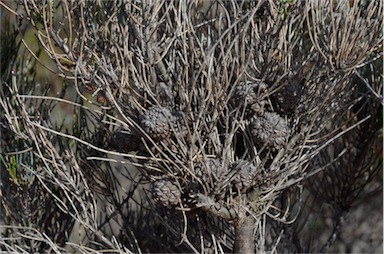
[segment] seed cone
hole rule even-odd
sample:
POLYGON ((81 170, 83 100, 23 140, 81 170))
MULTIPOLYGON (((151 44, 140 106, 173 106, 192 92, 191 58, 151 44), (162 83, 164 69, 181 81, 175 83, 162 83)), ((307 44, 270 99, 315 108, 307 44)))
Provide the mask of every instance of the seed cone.
POLYGON ((243 82, 236 86, 234 92, 232 101, 233 101, 236 106, 246 105, 250 107, 255 113, 262 113, 264 109, 264 105, 266 104, 266 101, 260 99, 262 93, 266 90, 267 86, 268 85, 263 82, 256 82, 246 81, 248 82, 243 82))
POLYGON ((172 182, 169 180, 158 180, 153 183, 152 188, 153 197, 157 202, 166 207, 167 207, 178 204, 181 196, 181 193, 177 185, 172 182))
POLYGON ((253 186, 256 177, 258 172, 256 166, 249 162, 245 160, 240 159, 235 162, 231 167, 231 172, 235 172, 235 176, 232 182, 235 188, 239 190, 243 193, 247 191, 249 188, 253 186))
POLYGON ((154 105, 147 110, 143 115, 141 121, 141 125, 145 132, 152 138, 157 141, 168 138, 172 133, 172 126, 176 126, 176 118, 169 109, 158 105, 154 105))
POLYGON ((209 182, 211 178, 215 181, 219 179, 223 172, 223 168, 222 168, 220 160, 210 158, 204 161, 205 165, 202 163, 198 163, 196 167, 195 168, 195 172, 196 176, 200 178, 203 182, 209 182))
POLYGON ((283 147, 290 133, 290 131, 287 120, 276 113, 270 112, 266 112, 263 116, 259 117, 254 117, 252 123, 252 134, 256 143, 261 146, 265 145, 273 150, 277 150, 283 147))

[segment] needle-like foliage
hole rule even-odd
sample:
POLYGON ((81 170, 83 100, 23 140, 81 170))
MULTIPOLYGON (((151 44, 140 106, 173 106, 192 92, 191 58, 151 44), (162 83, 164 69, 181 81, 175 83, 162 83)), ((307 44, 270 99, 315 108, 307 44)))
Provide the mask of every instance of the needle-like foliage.
POLYGON ((23 45, 2 53, 2 69, 1 115, 2 148, 0 201, 3 223, 0 241, 1 250, 29 252, 183 252, 206 253, 242 252, 246 253, 327 251, 341 230, 343 218, 358 199, 373 189, 372 182, 382 175, 382 144, 378 140, 382 134, 382 42, 383 7, 381 1, 238 1, 206 0, 184 1, 16 1, 14 6, 2 1, 1 6, 9 15, 27 24, 28 28, 19 27, 19 37, 2 37, 2 46, 12 47, 19 40, 23 45), (317 209, 321 203, 331 206, 334 227, 326 240, 313 243, 308 237, 308 224, 320 213, 317 209), (62 86, 41 82, 36 76, 40 65, 64 82, 62 86), (39 45, 36 52, 24 35, 25 28, 32 32, 39 45), (41 51, 49 56, 51 63, 41 60, 41 51))

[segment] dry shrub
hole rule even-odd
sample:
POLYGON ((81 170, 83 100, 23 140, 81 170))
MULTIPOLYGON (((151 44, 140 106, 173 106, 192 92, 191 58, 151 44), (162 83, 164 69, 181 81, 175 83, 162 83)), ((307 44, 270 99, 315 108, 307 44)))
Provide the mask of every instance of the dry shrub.
POLYGON ((382 147, 375 141, 381 123, 377 121, 382 106, 381 77, 377 72, 382 62, 382 3, 374 0, 366 4, 354 2, 298 1, 198 1, 66 1, 38 3, 34 1, 17 2, 18 11, 0 3, 13 15, 28 22, 35 31, 41 47, 55 63, 57 75, 64 79, 66 84, 59 96, 48 96, 49 84, 37 92, 35 82, 24 79, 26 62, 21 61, 8 67, 15 75, 2 76, 3 88, 1 99, 4 139, 7 148, 2 150, 3 166, 7 172, 3 174, 1 198, 6 227, 1 243, 3 250, 48 251, 67 251, 91 252, 110 250, 125 252, 296 252, 325 250, 332 243, 339 228, 339 222, 327 242, 312 248, 309 242, 300 241, 301 227, 309 217, 298 217, 313 186, 321 196, 321 201, 334 205, 337 212, 334 220, 339 221, 371 179, 380 172, 382 147), (70 131, 52 119, 50 112, 60 103, 71 105, 73 121, 70 131), (62 99, 70 87, 76 90, 75 100, 62 99), (37 232, 34 246, 25 232, 37 232), (35 210, 35 215, 13 212, 35 210), (376 147, 368 153, 363 145, 376 147), (19 179, 19 174, 31 176, 26 180, 19 179), (10 196, 21 197, 17 203, 10 196), (337 167, 344 167, 341 175, 337 167), (366 124, 371 131, 365 133, 366 124), (24 162, 27 153, 30 161, 24 162))

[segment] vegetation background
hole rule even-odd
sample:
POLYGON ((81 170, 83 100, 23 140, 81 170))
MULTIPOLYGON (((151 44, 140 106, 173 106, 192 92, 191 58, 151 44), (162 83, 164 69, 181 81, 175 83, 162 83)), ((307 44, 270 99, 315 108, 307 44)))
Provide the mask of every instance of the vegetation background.
POLYGON ((263 253, 355 252, 382 253, 383 187, 382 123, 383 89, 383 1, 295 1, 291 0, 237 1, 204 0, 182 1, 65 1, 21 1, 1 1, 1 77, 0 250, 10 252, 98 253, 103 252, 140 253, 155 252, 222 253, 226 252, 263 253))

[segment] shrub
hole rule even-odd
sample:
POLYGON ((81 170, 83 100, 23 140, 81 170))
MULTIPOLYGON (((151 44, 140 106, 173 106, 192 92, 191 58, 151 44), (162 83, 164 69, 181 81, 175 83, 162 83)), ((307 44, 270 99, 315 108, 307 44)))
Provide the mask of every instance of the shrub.
POLYGON ((22 37, 6 37, 2 44, 12 47, 17 40, 24 40, 15 62, 2 52, 2 68, 6 66, 2 80, 2 171, 1 194, 4 228, 0 242, 3 250, 32 252, 61 251, 95 252, 99 251, 134 252, 294 252, 325 251, 332 245, 341 229, 343 219, 356 201, 371 191, 382 167, 382 144, 377 141, 382 132, 382 16, 382 1, 359 2, 294 1, 50 1, 38 4, 34 1, 19 1, 13 7, 1 2, 3 9, 29 25, 41 46, 35 53, 22 37), (330 205, 334 224, 328 240, 316 239, 316 245, 304 237, 321 204, 330 205), (37 80, 37 63, 54 72, 64 83, 62 87, 37 80), (38 56, 42 49, 54 63, 42 62, 38 56), (61 110, 66 109, 67 120, 61 110))

